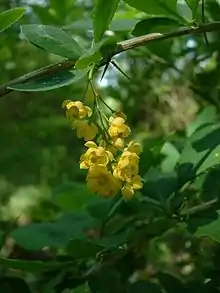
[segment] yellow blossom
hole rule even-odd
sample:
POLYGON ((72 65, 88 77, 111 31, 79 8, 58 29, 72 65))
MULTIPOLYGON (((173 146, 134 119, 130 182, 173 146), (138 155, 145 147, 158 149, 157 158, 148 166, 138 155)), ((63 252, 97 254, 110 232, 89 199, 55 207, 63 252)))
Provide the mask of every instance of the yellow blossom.
POLYGON ((126 149, 124 150, 126 151, 133 152, 131 153, 136 153, 138 155, 142 152, 142 148, 140 144, 139 143, 134 141, 130 141, 126 149))
POLYGON ((113 137, 111 141, 112 145, 117 149, 123 149, 124 145, 124 139, 119 137, 113 137))
POLYGON ((125 119, 121 117, 115 117, 117 118, 113 118, 110 122, 110 126, 108 131, 111 138, 112 137, 122 137, 124 138, 130 135, 131 131, 128 125, 125 124, 125 119))
POLYGON ((80 168, 83 169, 87 169, 94 166, 94 165, 98 165, 107 166, 108 163, 114 159, 112 153, 106 150, 102 147, 101 146, 97 146, 93 141, 89 141, 84 145, 89 148, 88 149, 80 158, 80 168))
POLYGON ((76 101, 66 100, 65 102, 64 100, 62 107, 67 109, 67 111, 66 113, 69 118, 80 119, 82 119, 86 117, 90 117, 92 115, 92 111, 91 108, 85 105, 80 101, 76 101))
POLYGON ((131 179, 132 177, 137 175, 139 171, 139 158, 137 154, 126 151, 124 151, 118 162, 118 163, 114 169, 113 175, 123 181, 126 181, 131 179))
POLYGON ((98 128, 97 127, 94 123, 90 123, 88 120, 84 120, 82 121, 78 120, 74 122, 73 127, 77 129, 77 137, 79 138, 83 138, 87 141, 94 139, 98 132, 98 128))
POLYGON ((121 187, 121 182, 112 175, 112 173, 104 166, 96 165, 89 169, 87 177, 87 184, 91 191, 105 197, 111 197, 116 195, 120 189, 121 187))
POLYGON ((111 116, 110 116, 109 120, 110 124, 116 117, 120 117, 124 119, 126 122, 127 118, 126 115, 122 112, 116 112, 111 116))
POLYGON ((123 196, 127 199, 131 199, 133 197, 135 190, 141 189, 143 187, 143 183, 141 181, 142 178, 138 175, 134 176, 129 182, 126 182, 121 191, 123 196))

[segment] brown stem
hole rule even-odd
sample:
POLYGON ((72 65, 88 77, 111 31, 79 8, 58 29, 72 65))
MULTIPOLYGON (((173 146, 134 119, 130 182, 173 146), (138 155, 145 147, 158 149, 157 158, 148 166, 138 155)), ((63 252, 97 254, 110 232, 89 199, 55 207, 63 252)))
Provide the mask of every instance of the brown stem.
MULTIPOLYGON (((158 41, 181 36, 193 34, 198 34, 220 30, 220 20, 215 22, 207 23, 200 24, 195 27, 187 27, 181 28, 177 30, 166 33, 153 33, 137 37, 127 40, 118 43, 115 49, 112 53, 111 57, 126 51, 149 43, 154 41, 158 41)), ((63 70, 70 69, 74 67, 75 61, 71 60, 65 60, 65 61, 55 64, 44 67, 9 82, 5 84, 0 87, 0 97, 2 97, 13 90, 7 88, 13 85, 24 83, 35 79, 40 77, 47 76, 59 72, 63 70)), ((99 67, 106 65, 107 60, 102 60, 99 67)))

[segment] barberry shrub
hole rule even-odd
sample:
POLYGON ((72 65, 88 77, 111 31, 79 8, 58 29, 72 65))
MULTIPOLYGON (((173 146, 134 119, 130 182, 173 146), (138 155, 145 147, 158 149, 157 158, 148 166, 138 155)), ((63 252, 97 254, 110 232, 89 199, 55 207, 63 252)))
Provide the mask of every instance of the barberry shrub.
MULTIPOLYGON (((84 80, 86 90, 83 96, 64 97, 60 111, 64 110, 70 126, 69 132, 83 142, 82 153, 78 159, 78 167, 84 184, 72 183, 67 186, 71 192, 66 196, 66 187, 62 186, 54 191, 51 200, 57 209, 50 221, 43 221, 16 228, 11 226, 0 234, 1 245, 4 250, 6 239, 11 239, 26 252, 41 252, 41 259, 28 260, 17 256, 0 258, 1 273, 0 278, 0 290, 5 293, 14 292, 64 292, 118 293, 203 292, 219 292, 220 283, 218 263, 220 235, 219 184, 220 125, 216 118, 212 120, 202 113, 194 124, 190 124, 188 135, 180 138, 174 152, 164 160, 161 149, 171 141, 175 145, 176 136, 172 135, 152 141, 138 139, 129 123, 124 109, 113 109, 96 84, 98 73, 103 70, 102 78, 108 70, 108 65, 112 64, 125 78, 129 78, 113 60, 116 55, 156 41, 159 47, 162 40, 188 35, 198 34, 207 41, 207 32, 220 30, 219 21, 203 23, 204 1, 194 0, 189 1, 135 0, 96 0, 94 5, 93 22, 93 38, 90 48, 85 48, 64 30, 56 26, 35 24, 22 26, 21 30, 24 37, 31 43, 65 59, 57 64, 45 67, 8 83, 0 88, 0 94, 4 95, 11 91, 46 91, 69 85, 76 85, 80 80, 84 80), (123 3, 142 12, 134 28, 129 28, 136 37, 118 42, 116 37, 106 36, 113 17, 123 3), (92 99, 86 100, 87 91, 92 91, 92 99)), ((6 29, 23 15, 24 9, 17 8, 0 14, 0 31, 6 29)))

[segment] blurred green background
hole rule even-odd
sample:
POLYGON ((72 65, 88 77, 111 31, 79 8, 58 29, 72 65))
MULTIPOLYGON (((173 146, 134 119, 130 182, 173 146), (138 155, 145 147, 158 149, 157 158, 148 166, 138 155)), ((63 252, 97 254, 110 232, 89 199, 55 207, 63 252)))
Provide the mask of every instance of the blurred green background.
MULTIPOLYGON (((114 109, 122 109, 128 117, 134 136, 149 147, 153 141, 169 137, 168 141, 162 149, 163 156, 160 162, 156 161, 164 170, 172 169, 172 160, 175 162, 179 154, 178 150, 181 144, 181 139, 191 134, 196 123, 201 119, 206 121, 218 119, 220 107, 219 88, 220 90, 219 59, 220 41, 219 32, 207 34, 209 44, 206 43, 204 35, 182 37, 154 43, 122 54, 114 59, 132 80, 130 82, 114 68, 110 67, 101 84, 99 75, 97 79, 97 86, 101 94, 114 109)), ((83 142, 78 140, 69 125, 61 106, 64 99, 78 100, 83 98, 86 84, 82 83, 52 91, 31 93, 23 92, 14 92, 0 99, 0 207, 0 220, 14 219, 23 214, 36 220, 41 220, 52 216, 48 211, 49 206, 53 212, 55 208, 50 203, 51 190, 55 187, 67 182, 84 182, 85 174, 79 169, 78 160, 83 148, 83 142)), ((91 19, 93 11, 93 1, 67 0, 0 0, 0 11, 16 7, 25 7, 27 12, 21 20, 0 35, 0 54, 1 84, 45 65, 60 61, 59 57, 37 48, 25 41, 20 32, 20 25, 35 23, 51 25, 61 27, 86 46, 90 45, 92 38, 92 26, 91 19)), ((116 35, 119 41, 132 37, 131 32, 137 22, 142 18, 143 14, 122 3, 117 11, 107 35, 116 35)), ((217 1, 206 1, 205 14, 207 21, 218 20, 220 13, 220 6, 217 1)), ((142 170, 146 172, 148 162, 142 158, 142 170)), ((86 98, 88 102, 92 100, 92 94, 88 91, 86 98)), ((198 14, 198 20, 201 21, 201 10, 198 14)))

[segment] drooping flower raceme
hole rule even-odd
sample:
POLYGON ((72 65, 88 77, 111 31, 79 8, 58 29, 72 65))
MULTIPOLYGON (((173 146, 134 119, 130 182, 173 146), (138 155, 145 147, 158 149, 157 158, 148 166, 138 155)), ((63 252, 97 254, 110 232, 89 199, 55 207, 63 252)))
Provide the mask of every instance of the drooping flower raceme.
POLYGON ((134 195, 136 190, 142 189, 143 184, 142 179, 139 175, 139 156, 142 151, 142 149, 139 143, 134 141, 126 141, 131 133, 131 129, 126 123, 126 115, 121 112, 115 112, 110 118, 104 117, 106 124, 104 124, 101 116, 102 125, 100 125, 94 117, 91 108, 78 101, 72 101, 68 100, 63 103, 63 106, 66 110, 66 114, 72 124, 72 128, 76 130, 78 138, 84 138, 86 149, 85 153, 80 156, 80 169, 88 169, 87 178, 87 184, 91 191, 105 197, 110 197, 115 196, 120 190, 124 198, 131 199, 134 195), (97 136, 99 132, 101 134, 97 136))

